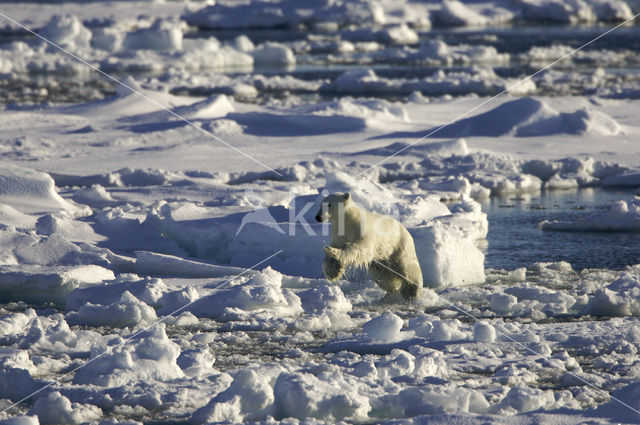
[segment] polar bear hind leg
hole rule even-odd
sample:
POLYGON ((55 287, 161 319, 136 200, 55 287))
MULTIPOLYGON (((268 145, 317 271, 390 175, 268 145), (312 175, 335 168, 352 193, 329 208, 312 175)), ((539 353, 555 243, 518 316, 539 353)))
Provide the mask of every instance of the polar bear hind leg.
POLYGON ((411 282, 403 280, 400 290, 400 292, 403 298, 408 300, 415 299, 418 295, 420 293, 421 287, 411 282))
POLYGON ((389 293, 399 293, 404 299, 408 300, 415 299, 418 295, 421 289, 422 277, 415 274, 420 270, 394 270, 390 264, 387 264, 387 261, 373 261, 369 267, 369 273, 376 284, 389 293), (415 282, 411 277, 415 278, 415 282))
POLYGON ((397 293, 402 286, 403 280, 399 275, 391 271, 389 266, 383 262, 373 261, 369 266, 369 273, 374 282, 388 293, 397 293))

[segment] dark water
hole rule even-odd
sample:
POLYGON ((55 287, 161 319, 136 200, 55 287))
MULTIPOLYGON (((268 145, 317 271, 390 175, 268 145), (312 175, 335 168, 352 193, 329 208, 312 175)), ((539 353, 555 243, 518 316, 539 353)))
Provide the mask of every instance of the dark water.
POLYGON ((522 197, 492 198, 482 203, 483 210, 488 214, 489 223, 488 244, 486 250, 485 267, 511 269, 528 266, 536 262, 567 261, 577 270, 592 268, 622 269, 629 265, 640 263, 640 233, 572 232, 544 231, 537 229, 537 224, 544 220, 572 220, 592 214, 601 214, 616 200, 629 200, 634 198, 634 190, 581 189, 565 191, 549 191, 522 197))

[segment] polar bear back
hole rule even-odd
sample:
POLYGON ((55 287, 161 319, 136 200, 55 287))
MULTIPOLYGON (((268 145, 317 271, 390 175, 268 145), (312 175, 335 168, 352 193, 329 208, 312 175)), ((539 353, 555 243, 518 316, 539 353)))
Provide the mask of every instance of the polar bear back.
POLYGON ((340 222, 340 216, 332 217, 331 246, 343 249, 346 244, 365 241, 373 247, 377 257, 387 258, 400 251, 415 250, 413 239, 404 226, 392 217, 363 209, 352 203, 348 203, 345 208, 343 223, 340 222))

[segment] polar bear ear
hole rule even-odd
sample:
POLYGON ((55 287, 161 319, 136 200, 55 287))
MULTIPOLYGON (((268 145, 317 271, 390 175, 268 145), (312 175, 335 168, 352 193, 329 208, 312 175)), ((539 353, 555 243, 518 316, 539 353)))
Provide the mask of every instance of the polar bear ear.
POLYGON ((344 201, 347 201, 351 199, 351 195, 350 192, 345 192, 347 193, 344 193, 343 197, 344 201))

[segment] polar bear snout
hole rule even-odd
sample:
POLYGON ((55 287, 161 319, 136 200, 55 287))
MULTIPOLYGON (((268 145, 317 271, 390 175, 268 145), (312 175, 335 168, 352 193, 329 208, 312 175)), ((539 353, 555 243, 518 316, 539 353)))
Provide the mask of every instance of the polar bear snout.
POLYGON ((348 192, 344 193, 335 193, 326 197, 323 199, 319 210, 315 217, 318 222, 343 221, 344 219, 345 210, 351 203, 351 194, 348 192))
POLYGON ((321 222, 325 222, 329 221, 330 217, 329 207, 325 204, 323 204, 317 213, 315 217, 316 221, 321 222))

